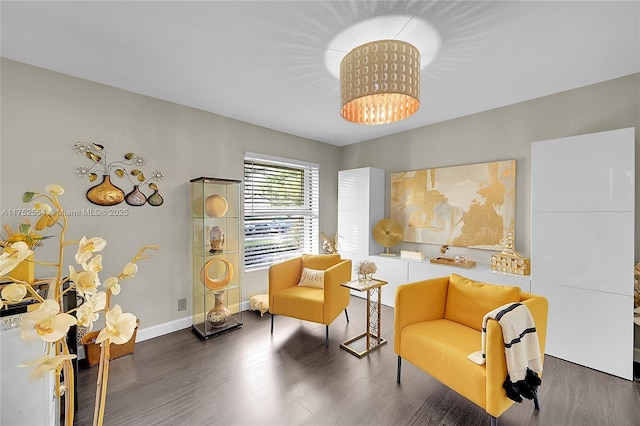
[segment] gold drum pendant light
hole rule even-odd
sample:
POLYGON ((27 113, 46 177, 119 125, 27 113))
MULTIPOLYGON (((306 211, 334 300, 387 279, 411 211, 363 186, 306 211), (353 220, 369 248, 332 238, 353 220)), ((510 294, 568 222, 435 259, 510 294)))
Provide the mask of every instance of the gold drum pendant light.
POLYGON ((382 124, 396 122, 409 117, 420 108, 420 89, 419 85, 420 69, 420 53, 413 45, 399 40, 381 40, 367 43, 355 48, 344 57, 340 66, 341 96, 342 105, 341 116, 348 121, 361 124, 382 124))

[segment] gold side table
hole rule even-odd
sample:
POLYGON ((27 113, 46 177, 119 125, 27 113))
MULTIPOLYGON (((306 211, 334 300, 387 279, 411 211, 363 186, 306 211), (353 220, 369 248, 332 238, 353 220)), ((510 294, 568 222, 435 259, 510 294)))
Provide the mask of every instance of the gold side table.
POLYGON ((358 291, 367 291, 367 326, 366 331, 342 343, 340 347, 346 350, 350 353, 360 358, 388 342, 381 337, 381 294, 382 286, 389 282, 376 279, 371 279, 366 281, 362 281, 356 280, 342 283, 341 286, 358 291), (372 293, 377 293, 377 301, 372 300, 372 293))

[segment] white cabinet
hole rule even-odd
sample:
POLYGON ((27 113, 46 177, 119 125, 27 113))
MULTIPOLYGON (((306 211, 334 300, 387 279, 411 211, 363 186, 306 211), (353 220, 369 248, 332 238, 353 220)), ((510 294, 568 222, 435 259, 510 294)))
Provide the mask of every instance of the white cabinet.
POLYGON ((546 297, 549 301, 549 311, 546 353, 579 364, 628 379, 633 377, 633 293, 635 197, 635 129, 631 128, 532 143, 532 260, 532 292, 546 297))
POLYGON ((372 228, 380 220, 384 218, 385 170, 368 167, 338 171, 338 232, 339 238, 338 242, 339 252, 343 258, 351 259, 354 266, 359 261, 367 259, 369 255, 382 252, 382 248, 374 240, 372 234, 372 228))
POLYGON ((10 425, 14 426, 29 425, 55 425, 57 416, 56 401, 54 394, 53 374, 48 374, 44 378, 33 382, 29 381, 29 377, 34 367, 18 367, 18 365, 33 361, 44 356, 44 342, 39 339, 30 341, 21 340, 19 327, 21 318, 18 314, 14 316, 0 318, 0 425, 10 425))
POLYGON ((529 276, 515 275, 492 271, 488 265, 478 265, 474 268, 463 268, 431 263, 429 260, 417 261, 379 256, 372 256, 368 259, 374 262, 378 269, 374 277, 389 282, 383 287, 382 304, 391 307, 395 307, 395 290, 400 285, 447 276, 453 273, 460 275, 475 281, 497 285, 517 286, 526 292, 530 292, 531 281, 529 276))

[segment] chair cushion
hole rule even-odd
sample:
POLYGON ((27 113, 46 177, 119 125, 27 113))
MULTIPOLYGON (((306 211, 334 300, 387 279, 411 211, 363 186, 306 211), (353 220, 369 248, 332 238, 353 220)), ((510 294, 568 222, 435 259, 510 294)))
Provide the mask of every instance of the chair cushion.
POLYGON ((415 323, 404 327, 401 331, 401 347, 400 352, 403 358, 420 368, 444 384, 484 408, 486 401, 486 366, 473 363, 467 359, 468 354, 481 349, 481 332, 456 322, 443 319, 428 321, 415 323))
POLYGON ((445 311, 445 319, 451 320, 467 326, 479 331, 482 329, 482 322, 484 315, 494 309, 507 303, 516 302, 520 301, 521 288, 513 286, 502 286, 475 282, 456 274, 451 274, 449 281, 445 311))
POLYGON ((340 262, 341 259, 339 254, 326 254, 318 255, 302 254, 302 266, 308 268, 318 270, 325 270, 332 266, 333 266, 340 262))
POLYGON ((324 290, 315 288, 298 286, 293 286, 280 291, 274 296, 273 305, 269 307, 273 314, 283 315, 296 318, 319 323, 324 323, 324 290))
POLYGON ((324 278, 325 270, 317 270, 304 267, 301 276, 300 280, 298 284, 300 286, 318 288, 324 288, 324 278))

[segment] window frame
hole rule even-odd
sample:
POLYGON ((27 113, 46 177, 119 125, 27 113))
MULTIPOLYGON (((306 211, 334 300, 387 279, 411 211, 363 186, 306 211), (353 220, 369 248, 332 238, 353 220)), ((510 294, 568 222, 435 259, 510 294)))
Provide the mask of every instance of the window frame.
POLYGON ((243 231, 243 268, 247 272, 268 268, 271 264, 298 256, 304 253, 318 254, 319 222, 320 171, 319 164, 310 162, 245 151, 243 165, 244 180, 243 191, 244 222, 243 231), (292 206, 276 205, 272 203, 256 201, 264 198, 265 192, 273 192, 274 197, 281 196, 286 203, 287 193, 298 193, 300 198, 293 200, 298 203, 292 206), (284 179, 285 185, 292 185, 290 190, 284 190, 281 184, 266 184, 269 179, 284 179), (277 169, 282 169, 285 174, 281 175, 277 169), (259 171, 265 171, 262 175, 258 176, 259 171), (286 170, 293 172, 286 175, 286 170), (263 247, 258 247, 261 242, 263 247))

